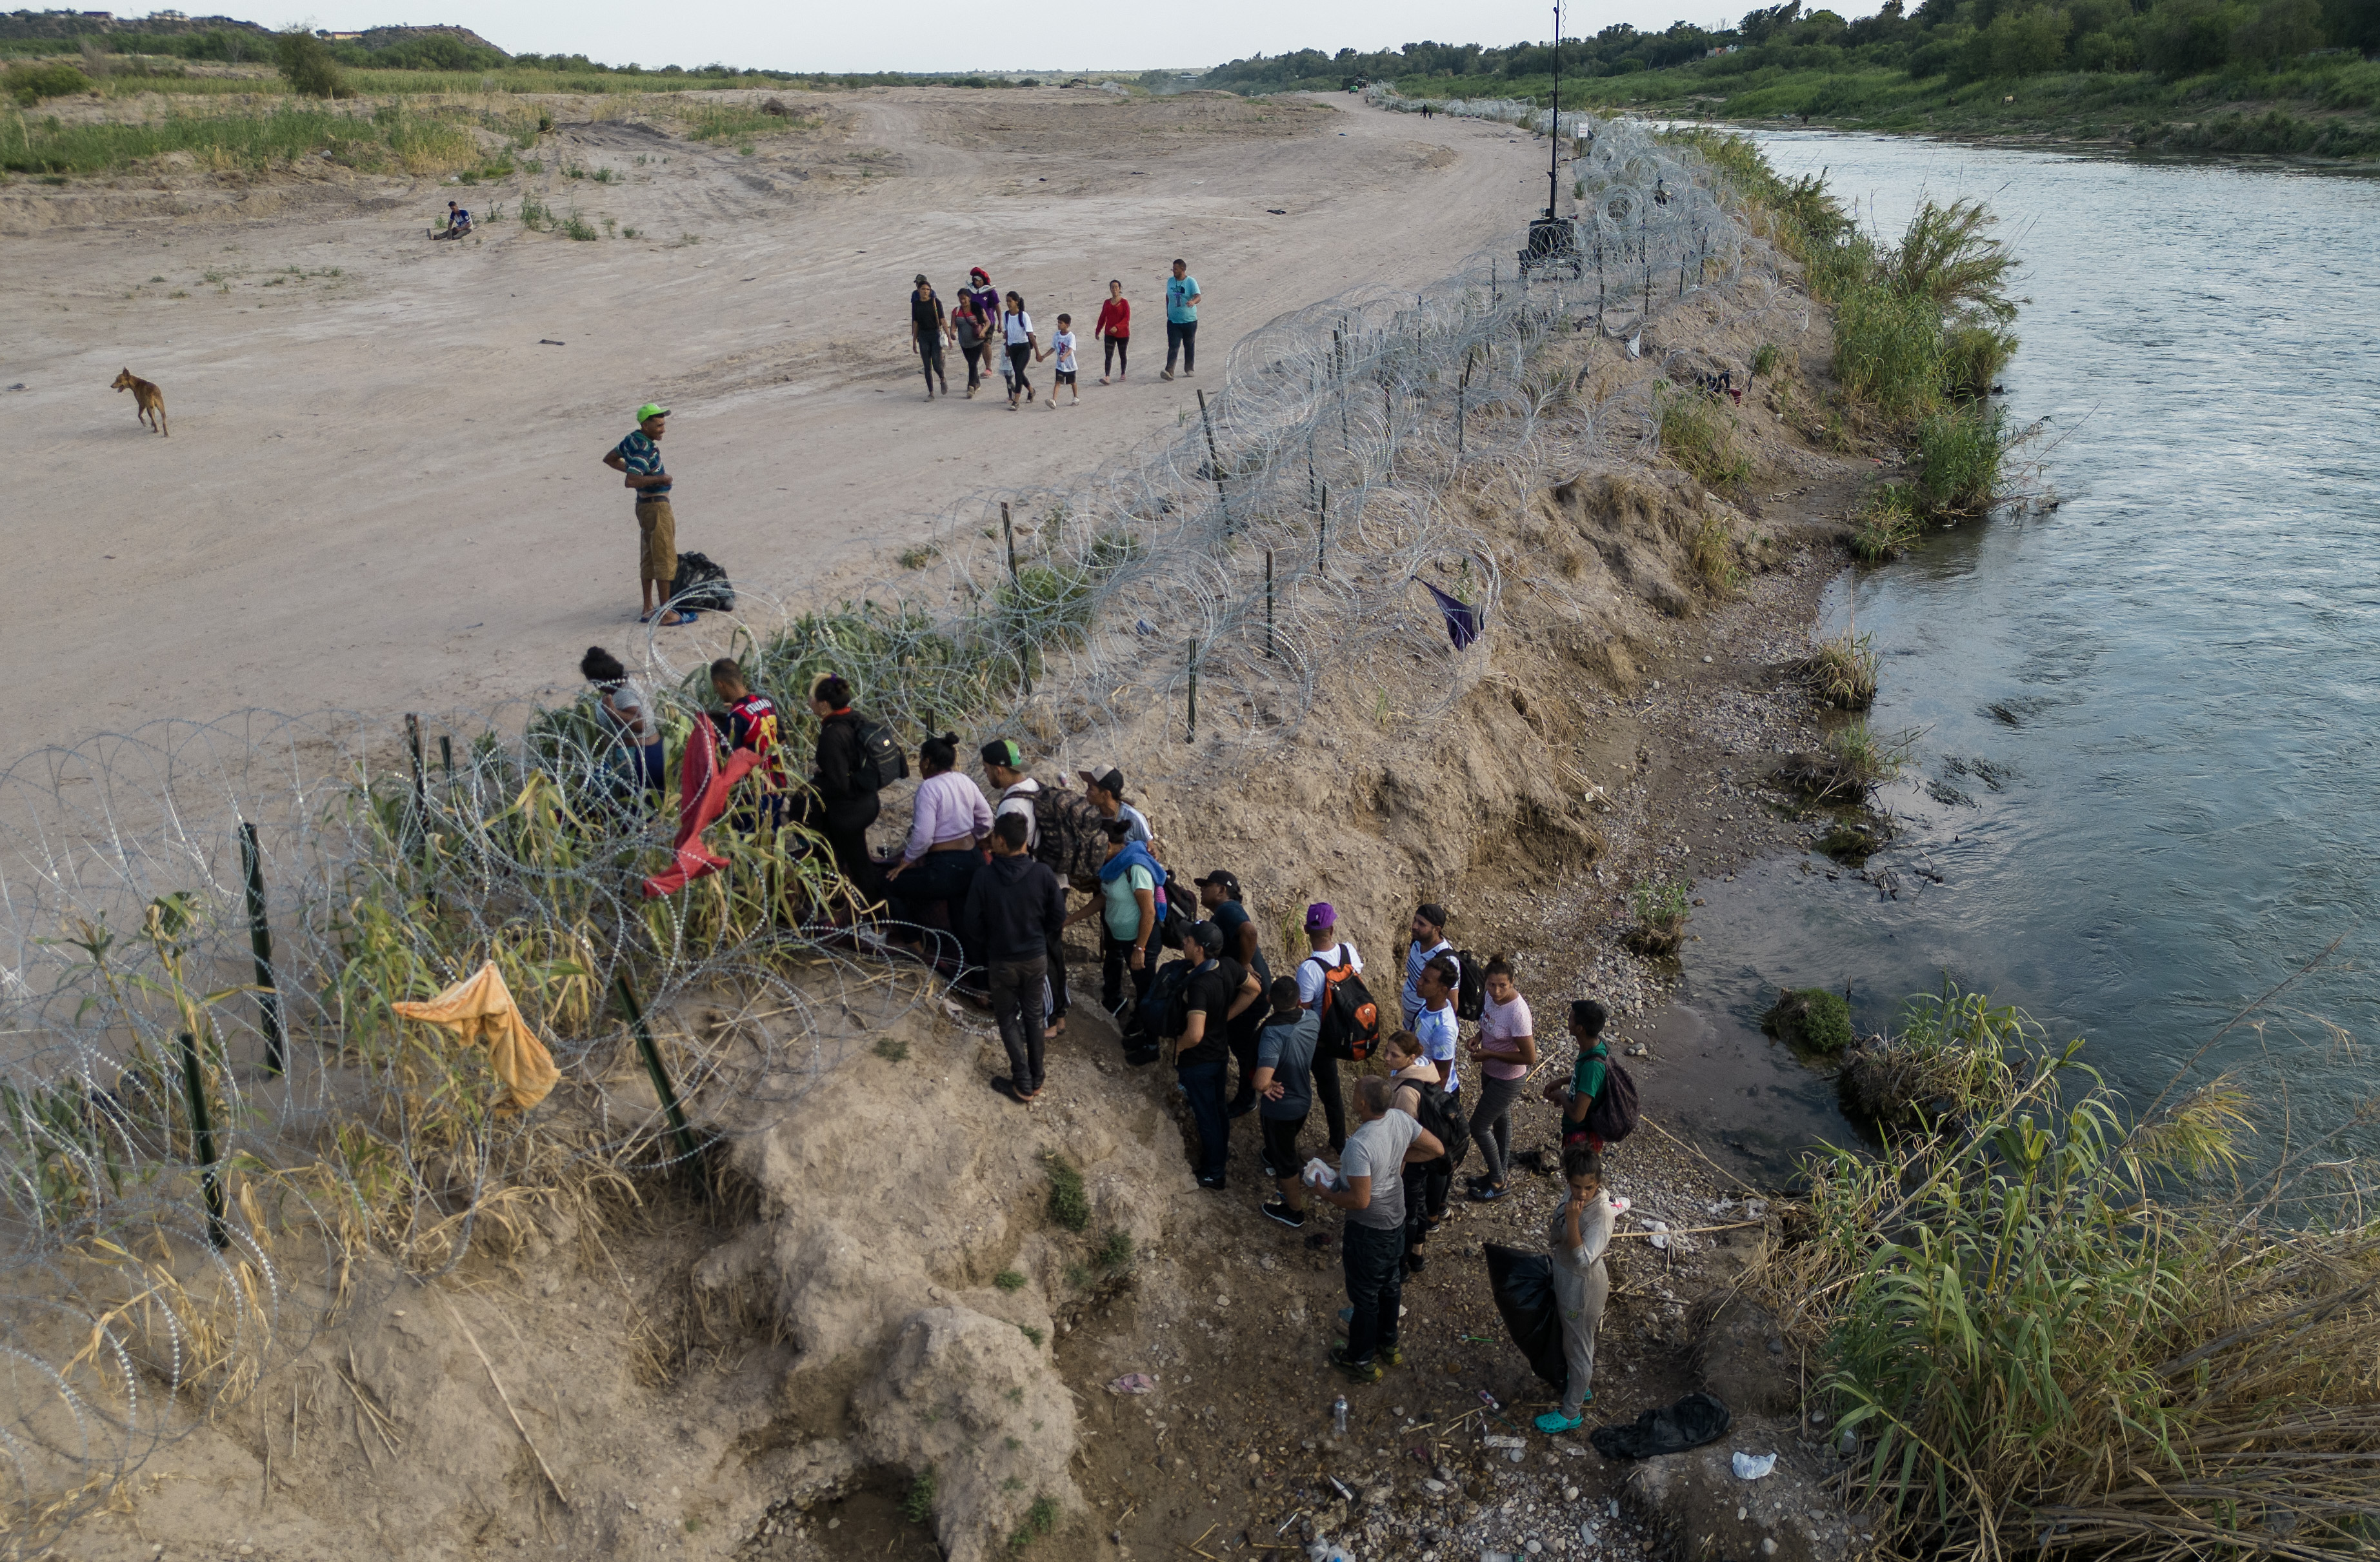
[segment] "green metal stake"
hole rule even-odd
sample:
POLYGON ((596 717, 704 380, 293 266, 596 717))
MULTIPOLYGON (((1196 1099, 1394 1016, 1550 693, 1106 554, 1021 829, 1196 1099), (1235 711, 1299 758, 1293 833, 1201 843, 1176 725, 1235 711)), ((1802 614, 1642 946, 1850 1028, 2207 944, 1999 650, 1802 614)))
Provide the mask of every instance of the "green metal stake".
POLYGON ((1189 644, 1187 720, 1184 744, 1195 743, 1198 678, 1197 661, 1198 641, 1194 637, 1189 644))
POLYGON ((1019 575, 1014 531, 1009 502, 1002 502, 1001 505, 1002 523, 1006 543, 1007 561, 1013 582, 1019 581, 1019 575))
POLYGON ((672 1131, 681 1156, 689 1163, 695 1160, 698 1150, 626 972, 624 967, 615 973, 615 990, 638 1042, 641 1056, 672 1126, 672 1131))
POLYGON ((1327 568, 1328 487, 1325 483, 1321 488, 1318 528, 1318 573, 1325 573, 1327 568))
POLYGON ((188 1104, 200 1171, 201 1183, 207 1212, 208 1237, 212 1245, 219 1251, 229 1244, 224 1219, 224 1200, 216 1161, 216 1150, 195 1034, 184 1031, 179 1036, 188 1104))
POLYGON ((443 771, 447 782, 451 785, 454 778, 455 769, 452 749, 451 734, 442 733, 439 740, 443 771))
POLYGON ((406 731, 412 765, 417 826, 426 833, 428 806, 427 802, 426 768, 419 719, 416 714, 408 713, 406 717, 406 731))
POLYGON ((252 822, 242 822, 238 829, 243 865, 255 977, 259 990, 260 1013, 265 1035, 265 1066, 274 1074, 285 1073, 286 1042, 281 998, 273 976, 272 942, 261 871, 261 852, 256 828, 252 822))
POLYGON ((1266 656, 1269 660, 1275 656, 1274 611, 1275 595, 1275 551, 1269 549, 1266 552, 1266 590, 1267 627, 1266 656))
POLYGON ((1210 467, 1223 516, 1225 536, 1229 537, 1233 529, 1224 483, 1224 474, 1220 464, 1207 402, 1203 388, 1199 388, 1196 393, 1210 456, 1210 467))

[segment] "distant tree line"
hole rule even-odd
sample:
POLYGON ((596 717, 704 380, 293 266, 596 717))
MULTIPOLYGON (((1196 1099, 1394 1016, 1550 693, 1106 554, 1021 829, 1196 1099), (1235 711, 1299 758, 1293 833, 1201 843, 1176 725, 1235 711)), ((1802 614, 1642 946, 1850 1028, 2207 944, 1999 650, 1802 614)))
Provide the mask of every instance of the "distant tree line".
MULTIPOLYGON (((1849 22, 1831 9, 1804 10, 1801 0, 1749 12, 1735 28, 1713 31, 1682 20, 1657 33, 1617 23, 1588 38, 1562 40, 1563 74, 1597 78, 1666 67, 1710 57, 1713 73, 1730 74, 1775 66, 1796 69, 1899 68, 1915 78, 1946 77, 1956 82, 2061 71, 2151 71, 2168 79, 2198 75, 2235 67, 2270 67, 2325 49, 2380 54, 2380 0, 1924 0, 1911 12, 1901 0, 1887 0, 1877 15, 1849 22)), ((1544 42, 1495 47, 1422 42, 1394 51, 1315 50, 1235 60, 1206 74, 1199 85, 1248 92, 1343 88, 1359 79, 1388 79, 1423 88, 1438 80, 1482 92, 1498 81, 1535 83, 1551 74, 1554 52, 1544 42)))

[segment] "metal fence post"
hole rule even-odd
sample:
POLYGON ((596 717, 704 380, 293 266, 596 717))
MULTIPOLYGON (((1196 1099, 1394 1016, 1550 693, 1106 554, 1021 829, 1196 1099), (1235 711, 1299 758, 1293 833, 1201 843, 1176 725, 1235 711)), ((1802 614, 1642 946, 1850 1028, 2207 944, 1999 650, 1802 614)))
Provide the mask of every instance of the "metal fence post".
POLYGON ((265 1036, 265 1066, 276 1075, 286 1072, 286 1041, 282 1003, 273 968, 273 951, 261 870, 261 851, 255 824, 243 821, 238 830, 242 857, 255 978, 259 990, 260 1013, 265 1036))

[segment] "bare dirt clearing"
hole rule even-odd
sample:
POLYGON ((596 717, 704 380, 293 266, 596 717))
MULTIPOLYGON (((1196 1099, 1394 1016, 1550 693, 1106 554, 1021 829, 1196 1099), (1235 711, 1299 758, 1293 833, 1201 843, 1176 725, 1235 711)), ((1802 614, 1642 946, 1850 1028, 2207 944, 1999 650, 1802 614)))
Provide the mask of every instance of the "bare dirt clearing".
MULTIPOLYGON (((11 262, 0 350, 23 390, 0 402, 56 517, 17 532, 46 610, 0 630, 0 656, 18 671, 0 712, 18 751, 169 715, 209 717, 237 708, 442 708, 562 690, 579 649, 598 640, 637 655, 629 498, 597 463, 645 399, 668 402, 680 543, 725 563, 742 588, 788 599, 882 571, 963 494, 1086 470, 1190 416, 1237 338, 1277 314, 1357 284, 1433 280, 1526 218, 1539 151, 1503 128, 1323 104, 1196 95, 1152 101, 1056 91, 898 90, 792 102, 817 127, 743 142, 686 140, 674 121, 557 116, 536 174, 473 188, 333 172, 261 181, 177 174, 0 191, 11 262), (1081 406, 1009 412, 999 395, 924 404, 907 345, 904 297, 921 270, 949 296, 972 264, 1024 293, 1045 336, 1063 309, 1085 335, 1111 276, 1135 302, 1135 373, 1119 388, 1087 382, 1081 406), (1162 273, 1181 254, 1206 289, 1200 377, 1162 383, 1162 273), (142 673, 94 682, 40 638, 62 621, 104 634, 113 664, 142 673), (122 367, 164 387, 174 436, 149 436, 104 387, 122 367), (506 215, 459 245, 423 236, 448 198, 506 215), (611 233, 584 244, 516 220, 524 192, 611 233)), ((673 660, 712 653, 703 629, 674 632, 673 660)))

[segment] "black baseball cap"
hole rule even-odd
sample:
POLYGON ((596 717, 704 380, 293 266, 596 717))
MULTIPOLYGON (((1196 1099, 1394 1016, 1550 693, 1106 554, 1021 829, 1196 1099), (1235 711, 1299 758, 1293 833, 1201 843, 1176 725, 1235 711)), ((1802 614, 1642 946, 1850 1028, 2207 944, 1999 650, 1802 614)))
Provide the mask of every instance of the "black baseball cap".
POLYGON ((1124 796, 1124 779, 1120 769, 1109 768, 1103 773, 1087 769, 1077 771, 1081 779, 1087 785, 1095 785, 1108 792, 1120 800, 1124 796))
POLYGON ((1220 887, 1233 901, 1242 898, 1241 886, 1234 874, 1227 870, 1217 870, 1204 877, 1194 879, 1194 885, 1203 888, 1211 884, 1220 887))
POLYGON ((1211 921, 1203 921, 1195 925, 1191 930, 1192 935, 1207 952, 1215 953, 1221 951, 1225 946, 1224 935, 1220 927, 1211 921))

